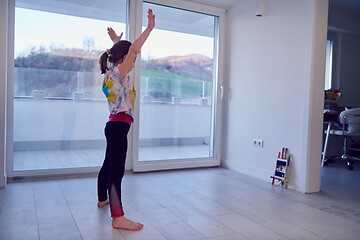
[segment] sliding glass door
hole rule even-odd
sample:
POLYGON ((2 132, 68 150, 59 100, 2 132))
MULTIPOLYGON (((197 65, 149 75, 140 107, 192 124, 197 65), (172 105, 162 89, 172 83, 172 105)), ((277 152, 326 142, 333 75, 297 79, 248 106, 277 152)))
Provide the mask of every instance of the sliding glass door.
POLYGON ((124 32, 124 38, 127 38, 127 25, 128 5, 126 0, 117 0, 110 4, 99 1, 91 0, 84 3, 77 1, 65 1, 15 0, 14 72, 14 93, 13 104, 14 108, 13 125, 13 161, 12 168, 13 172, 41 170, 54 170, 88 168, 101 166, 104 156, 105 142, 103 129, 108 117, 107 103, 101 91, 102 79, 98 64, 98 60, 101 53, 112 46, 112 42, 107 35, 107 27, 111 26, 118 32, 124 32))
POLYGON ((201 166, 207 163, 211 165, 218 165, 215 152, 215 119, 217 108, 217 40, 218 17, 211 15, 168 6, 144 2, 143 7, 143 30, 147 25, 147 9, 152 8, 156 16, 156 26, 141 51, 141 70, 139 98, 140 102, 138 149, 136 149, 134 168, 135 171, 201 166))
POLYGON ((219 15, 225 13, 221 10, 192 2, 172 0, 151 0, 156 3, 144 2, 140 0, 114 0, 107 2, 93 0, 87 1, 85 5, 81 1, 73 0, 62 1, 52 0, 14 0, 14 72, 9 95, 13 94, 13 100, 10 108, 13 113, 11 143, 9 148, 13 150, 7 166, 8 177, 97 172, 103 161, 105 149, 105 140, 103 130, 108 117, 107 103, 101 91, 102 79, 98 65, 99 55, 113 44, 107 35, 106 27, 112 26, 118 33, 124 32, 123 39, 134 40, 147 25, 146 11, 151 7, 156 15, 156 27, 141 50, 141 60, 132 75, 137 87, 137 98, 135 112, 135 121, 129 135, 129 149, 126 170, 141 171, 219 165, 219 131, 220 107, 218 71, 219 15))

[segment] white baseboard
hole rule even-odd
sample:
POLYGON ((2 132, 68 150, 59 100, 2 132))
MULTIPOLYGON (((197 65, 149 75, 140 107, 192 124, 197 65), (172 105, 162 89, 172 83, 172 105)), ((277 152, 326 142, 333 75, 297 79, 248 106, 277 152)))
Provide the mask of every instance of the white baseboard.
POLYGON ((238 162, 232 161, 227 161, 222 165, 225 167, 232 170, 251 176, 258 178, 262 180, 271 182, 270 176, 274 173, 273 172, 265 171, 267 170, 257 168, 247 165, 242 164, 238 162))
MULTIPOLYGON (((271 176, 275 173, 272 171, 268 171, 263 169, 257 168, 247 165, 245 165, 235 161, 226 161, 223 165, 224 167, 250 176, 255 177, 268 182, 271 186, 271 180, 270 176, 271 176)), ((296 190, 296 186, 293 181, 292 183, 291 173, 290 174, 290 179, 289 183, 288 188, 296 191, 300 191, 297 188, 296 190)), ((275 164, 274 167, 275 169, 275 164)))

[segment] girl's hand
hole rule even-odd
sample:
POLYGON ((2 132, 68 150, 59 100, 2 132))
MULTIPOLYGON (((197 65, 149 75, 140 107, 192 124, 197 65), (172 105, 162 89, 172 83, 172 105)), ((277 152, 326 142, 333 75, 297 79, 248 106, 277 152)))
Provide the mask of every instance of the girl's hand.
POLYGON ((110 38, 113 42, 114 43, 115 43, 121 40, 122 36, 123 36, 123 32, 120 32, 122 33, 118 36, 114 30, 110 27, 107 28, 108 34, 110 38))
POLYGON ((131 70, 134 64, 133 64, 135 60, 137 55, 153 29, 155 26, 155 15, 153 15, 152 9, 148 9, 148 25, 147 27, 136 39, 130 47, 128 52, 125 58, 122 63, 118 65, 120 76, 123 77, 131 70))
POLYGON ((148 25, 147 29, 148 27, 151 31, 155 26, 155 15, 153 15, 153 13, 152 9, 148 9, 148 25))

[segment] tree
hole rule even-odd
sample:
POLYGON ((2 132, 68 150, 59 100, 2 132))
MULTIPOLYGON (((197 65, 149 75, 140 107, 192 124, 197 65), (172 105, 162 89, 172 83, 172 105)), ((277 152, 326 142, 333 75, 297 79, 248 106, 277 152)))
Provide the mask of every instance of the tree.
POLYGON ((92 38, 94 37, 89 36, 85 36, 83 40, 83 46, 89 53, 91 48, 92 49, 94 47, 95 43, 94 39, 92 38))

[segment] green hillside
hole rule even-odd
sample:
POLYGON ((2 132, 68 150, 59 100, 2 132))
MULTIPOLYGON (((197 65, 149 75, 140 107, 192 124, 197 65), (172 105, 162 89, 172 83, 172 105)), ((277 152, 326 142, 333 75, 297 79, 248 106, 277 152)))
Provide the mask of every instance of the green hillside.
POLYGON ((203 84, 205 84, 205 96, 211 94, 212 88, 211 83, 187 78, 183 76, 168 72, 159 70, 149 69, 141 69, 141 91, 142 93, 161 100, 169 100, 173 97, 180 97, 184 99, 189 98, 198 98, 202 96, 203 84))
POLYGON ((142 68, 141 71, 141 76, 144 77, 160 78, 164 78, 175 79, 187 80, 188 79, 183 76, 169 72, 153 69, 148 69, 142 68))

